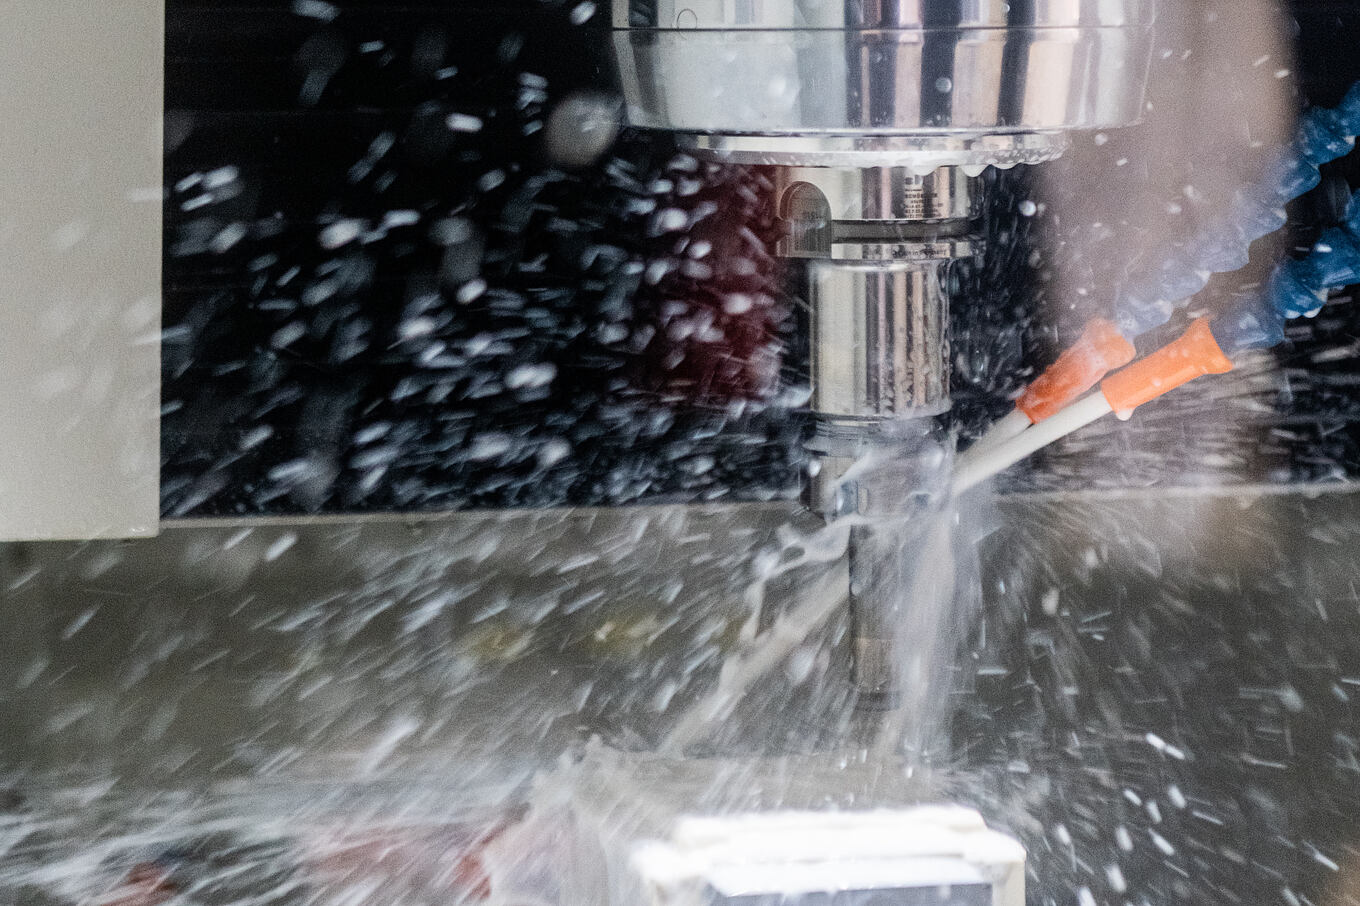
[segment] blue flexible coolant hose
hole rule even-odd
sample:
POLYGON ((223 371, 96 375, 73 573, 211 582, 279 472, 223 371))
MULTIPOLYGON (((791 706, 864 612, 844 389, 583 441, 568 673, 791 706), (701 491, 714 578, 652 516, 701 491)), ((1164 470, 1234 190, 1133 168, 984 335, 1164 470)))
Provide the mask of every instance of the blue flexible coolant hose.
POLYGON ((1350 200, 1344 224, 1325 230, 1309 255, 1280 265, 1262 290, 1244 299, 1213 320, 1211 329, 1222 351, 1230 357, 1243 350, 1271 347, 1284 340, 1284 323, 1293 318, 1315 316, 1324 304, 1327 291, 1360 282, 1360 190, 1350 200))
POLYGON ((1191 242, 1160 254, 1161 266, 1122 288, 1116 298, 1113 320, 1122 335, 1131 339, 1165 323, 1180 305, 1204 288, 1212 273, 1234 271, 1246 265, 1250 243, 1282 227, 1286 220, 1284 205, 1315 187, 1320 181, 1319 165, 1346 155, 1355 145, 1355 136, 1360 135, 1360 85, 1358 81, 1336 109, 1312 108, 1302 116, 1294 141, 1278 155, 1261 183, 1237 194, 1226 217, 1191 242))

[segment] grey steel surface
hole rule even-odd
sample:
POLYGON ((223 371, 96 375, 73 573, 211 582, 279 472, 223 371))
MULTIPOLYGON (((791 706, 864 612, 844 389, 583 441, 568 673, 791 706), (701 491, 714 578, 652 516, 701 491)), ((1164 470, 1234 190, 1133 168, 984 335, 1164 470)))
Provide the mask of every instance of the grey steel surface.
MULTIPOLYGON (((157 540, 10 544, 0 548, 6 656, 0 666, 0 773, 118 776, 128 783, 167 787, 246 776, 354 777, 366 769, 386 777, 456 756, 460 769, 530 770, 597 729, 638 741, 666 724, 672 708, 626 708, 631 692, 651 702, 650 692, 684 676, 653 671, 718 621, 740 625, 748 616, 752 564, 794 526, 810 527, 794 504, 456 515, 415 522, 343 519, 169 524, 157 540), (421 720, 421 732, 400 737, 380 759, 374 746, 401 715, 421 720)), ((1313 601, 1354 602, 1360 495, 1224 487, 1175 494, 1022 496, 999 499, 984 547, 983 594, 1008 620, 1039 619, 1049 588, 1061 588, 1063 610, 1099 612, 1109 603, 1100 597, 1125 581, 1132 606, 1152 614, 1225 606, 1249 626, 1273 607, 1314 609, 1313 601), (1296 601, 1271 597, 1292 586, 1296 601)), ((789 717, 788 676, 771 675, 768 724, 746 727, 757 736, 789 717)), ((774 607, 800 585, 772 589, 774 607)), ((1243 654, 1243 671, 1267 668, 1243 654)), ((683 690, 671 707, 682 711, 689 694, 683 690)))
MULTIPOLYGON (((835 221, 907 221, 930 224, 953 220, 971 220, 978 216, 981 201, 975 179, 956 167, 940 168, 924 175, 902 167, 780 167, 775 171, 776 191, 785 200, 789 190, 802 185, 814 187, 827 202, 829 217, 835 221)), ((781 216, 788 217, 788 210, 781 210, 781 216)))
MULTIPOLYGON (((1129 125, 1141 116, 1151 45, 1153 5, 1145 0, 1102 0, 1024 3, 887 3, 724 0, 657 2, 614 2, 614 48, 631 123, 638 126, 694 135, 696 143, 720 156, 735 153, 745 161, 762 153, 796 159, 799 141, 786 146, 776 137, 827 139, 831 145, 812 151, 845 153, 856 139, 1058 132, 1129 125), (739 138, 737 146, 700 136, 739 138)), ((1023 153, 1024 143, 1001 150, 1011 158, 1023 153)), ((914 147, 905 142, 895 149, 903 156, 914 147)))
POLYGON ((944 282, 953 257, 925 257, 893 254, 897 247, 878 247, 876 257, 862 247, 858 260, 808 260, 809 304, 813 315, 811 367, 812 411, 835 420, 885 419, 936 414, 949 409, 948 328, 948 297, 944 282))
POLYGON ((998 28, 1009 26, 1064 27, 1111 27, 1151 24, 1154 11, 1153 0, 1121 0, 1113 3, 1102 0, 958 0, 612 0, 612 20, 615 28, 744 28, 767 29, 792 28, 861 29, 931 27, 998 28))
MULTIPOLYGON (((208 817, 337 813, 384 826, 460 814, 447 790, 503 790, 593 731, 635 747, 689 702, 684 690, 663 707, 653 693, 682 674, 666 658, 715 618, 742 613, 751 564, 777 541, 796 510, 788 505, 684 511, 677 508, 452 516, 419 520, 311 520, 170 524, 160 538, 135 542, 37 543, 2 547, 6 657, 0 664, 0 773, 44 815, 54 786, 66 792, 75 820, 50 828, 50 852, 83 854, 89 836, 152 823, 169 846, 208 817), (656 621, 628 645, 596 638, 645 618, 656 621), (154 811, 149 792, 185 791, 169 810, 154 811), (417 617, 438 592, 449 595, 447 605, 419 627, 417 617), (340 792, 354 782, 368 790, 359 806, 345 805, 340 792), (596 601, 568 615, 566 604, 598 591, 596 601), (553 616, 541 616, 550 591, 564 604, 553 616), (406 736, 390 734, 402 717, 417 721, 406 736), (625 714, 630 696, 650 705, 625 714)), ((991 622, 983 652, 960 660, 955 707, 976 713, 954 790, 1013 828, 1034 854, 1035 888, 1057 895, 1089 882, 1071 856, 1096 859, 1117 851, 1131 891, 1161 888, 1188 866, 1234 894, 1261 882, 1231 859, 1247 845, 1286 883, 1357 875, 1351 863, 1339 874, 1285 844, 1302 839, 1329 855, 1354 844, 1356 707, 1360 498, 1353 494, 1212 487, 1191 492, 1005 498, 979 517, 982 594, 991 622), (1127 802, 1124 789, 1161 803, 1160 823, 1127 802), (1111 836, 1123 824, 1139 843, 1130 853, 1116 849, 1111 836), (1188 756, 1179 761, 1148 744, 1148 734, 1188 756), (1058 824, 1072 829, 1072 846, 1052 846, 1058 824), (1184 811, 1167 800, 1172 783, 1191 801, 1184 811), (1148 840, 1151 830, 1177 848, 1170 857, 1148 840)), ((759 708, 722 728, 728 738, 809 732, 795 694, 803 682, 838 682, 815 659, 805 681, 792 667, 769 674, 759 708)), ((894 777, 850 764, 844 782, 893 789, 894 777)))

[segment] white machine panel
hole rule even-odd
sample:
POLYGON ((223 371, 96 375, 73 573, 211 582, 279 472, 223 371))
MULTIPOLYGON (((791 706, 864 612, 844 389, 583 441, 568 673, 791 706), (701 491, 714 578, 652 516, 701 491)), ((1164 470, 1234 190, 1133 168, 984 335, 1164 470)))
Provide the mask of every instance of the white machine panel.
POLYGON ((0 17, 0 285, 0 540, 147 536, 155 533, 158 519, 161 294, 161 220, 164 10, 162 0, 13 0, 0 17))

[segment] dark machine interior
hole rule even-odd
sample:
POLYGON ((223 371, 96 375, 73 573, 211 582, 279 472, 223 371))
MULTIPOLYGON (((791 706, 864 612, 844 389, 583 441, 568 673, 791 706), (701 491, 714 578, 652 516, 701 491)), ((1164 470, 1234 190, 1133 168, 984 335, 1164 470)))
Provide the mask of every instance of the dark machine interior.
MULTIPOLYGON (((162 500, 164 516, 377 511, 759 499, 795 496, 806 456, 800 446, 798 349, 788 347, 797 301, 734 316, 720 310, 724 292, 773 293, 778 276, 773 258, 731 244, 774 235, 761 171, 701 166, 660 139, 630 132, 587 166, 551 159, 544 131, 557 104, 580 93, 611 91, 600 15, 574 25, 574 4, 549 2, 410 4, 342 3, 330 20, 291 5, 170 1, 167 31, 167 207, 162 500), (741 271, 685 266, 684 243, 704 240, 757 265, 741 271), (713 210, 683 237, 649 234, 649 217, 668 208, 713 210), (696 318, 723 331, 723 341, 702 344, 672 327, 696 318), (368 235, 329 250, 317 237, 337 223, 368 235), (541 385, 515 368, 546 361, 558 377, 541 385), (232 180, 209 192, 192 178, 225 168, 232 180), (485 282, 479 297, 459 302, 457 288, 473 278, 485 282), (446 129, 450 113, 476 118, 475 132, 446 129), (764 355, 780 361, 778 379, 750 364, 764 355)), ((1015 213, 1032 183, 1020 168, 987 176, 1001 184, 984 214, 985 253, 954 311, 954 421, 965 439, 981 429, 1068 340, 1044 313, 1046 264, 1032 255, 1045 225, 1015 213)), ((1258 388, 1276 430, 1231 437, 1239 484, 1344 478, 1360 462, 1350 389, 1328 377, 1345 364, 1312 363, 1313 353, 1351 343, 1358 325, 1350 298, 1340 298, 1318 320, 1294 323, 1278 381, 1258 388)), ((1360 70, 1348 43, 1360 32, 1360 15, 1346 2, 1297 3, 1299 105, 1335 103, 1360 70)), ((1061 449, 1018 469, 1002 483, 1017 489, 1187 483, 1187 472, 1174 462, 1102 469, 1100 457, 1064 463, 1061 449)), ((1323 185, 1295 205, 1290 221, 1301 252, 1321 225, 1333 222, 1355 156, 1328 166, 1323 185)), ((1125 453, 1167 412, 1196 402, 1181 400, 1139 417, 1119 435, 1125 453)), ((1213 290, 1227 296, 1238 288, 1226 277, 1213 290)))

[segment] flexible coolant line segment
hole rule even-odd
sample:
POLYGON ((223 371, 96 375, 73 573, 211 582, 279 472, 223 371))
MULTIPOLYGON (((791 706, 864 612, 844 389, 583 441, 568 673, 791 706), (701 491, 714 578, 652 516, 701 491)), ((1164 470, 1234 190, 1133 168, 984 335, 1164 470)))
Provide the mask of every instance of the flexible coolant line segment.
MULTIPOLYGON (((1133 365, 1105 379, 1099 392, 1029 427, 1029 417, 1016 409, 957 459, 955 489, 961 492, 1099 417, 1091 400, 1093 396, 1105 400, 1105 410, 1129 411, 1203 374, 1223 373, 1232 369, 1231 357, 1246 350, 1268 348, 1284 340, 1284 324, 1292 318, 1316 316, 1331 290, 1360 281, 1360 191, 1352 197, 1344 223, 1325 231, 1308 256, 1282 263, 1259 291, 1242 299, 1211 321, 1197 318, 1182 336, 1133 365)), ((1070 357, 1081 347, 1080 343, 1063 355, 1070 357)))
POLYGON ((1041 423, 1034 425, 1008 441, 996 443, 984 449, 971 448, 957 458, 952 487, 953 494, 961 494, 1023 459, 1045 446, 1112 412, 1112 408, 1103 393, 1095 392, 1061 410, 1041 423))
POLYGON ((1202 289, 1212 273, 1237 270, 1246 263, 1247 249, 1254 240, 1277 230, 1285 221, 1283 205, 1315 187, 1320 181, 1319 166, 1349 153, 1360 130, 1360 82, 1355 83, 1335 109, 1313 107, 1301 115, 1294 140, 1275 159, 1261 183, 1239 194, 1222 222, 1206 230, 1193 242, 1169 250, 1160 267, 1119 290, 1111 320, 1093 319, 1077 343, 1028 387, 1016 404, 1026 419, 1007 417, 994 424, 974 446, 982 451, 1021 433, 1032 423, 1039 423, 1094 386, 1104 375, 1134 359, 1131 343, 1120 349, 1117 338, 1131 339, 1166 322, 1178 308, 1202 289))
POLYGON ((1099 391, 1063 409, 1044 421, 1007 440, 961 454, 956 462, 954 490, 962 492, 1045 446, 1112 411, 1126 417, 1137 407, 1206 374, 1221 374, 1232 370, 1233 364, 1215 337, 1208 318, 1199 318, 1192 322, 1181 336, 1134 364, 1108 377, 1101 383, 1099 391))
POLYGON ((983 435, 968 448, 967 453, 971 455, 979 454, 998 445, 1018 435, 1030 427, 1033 423, 1025 413, 1017 409, 1012 411, 993 424, 983 435))

